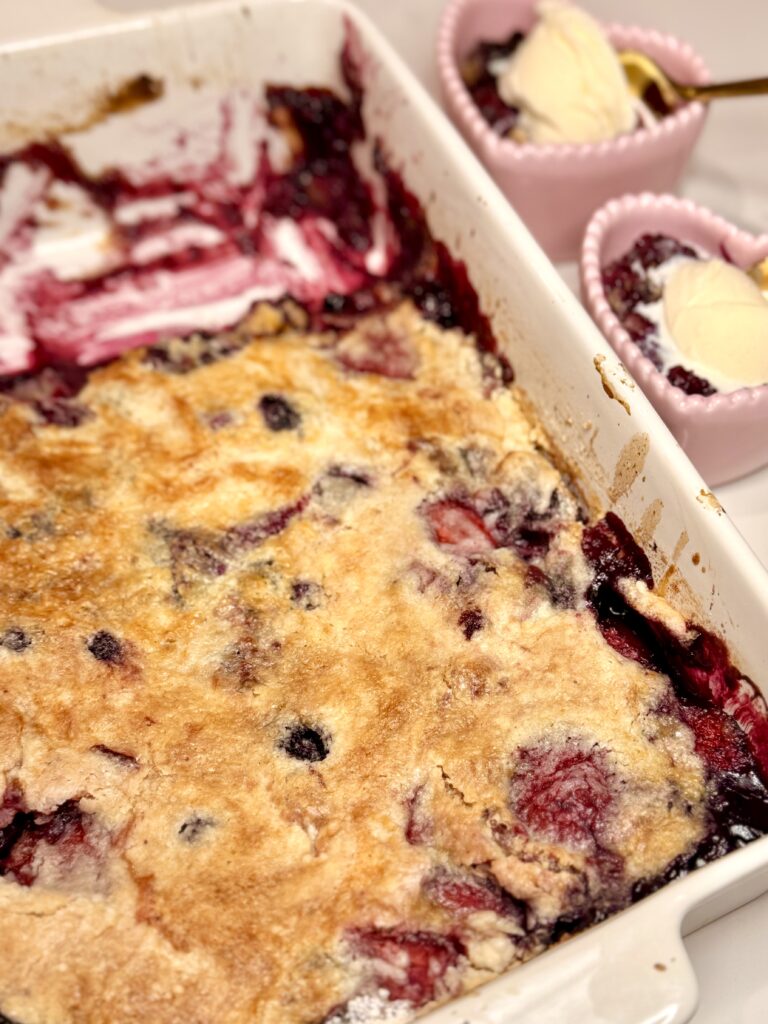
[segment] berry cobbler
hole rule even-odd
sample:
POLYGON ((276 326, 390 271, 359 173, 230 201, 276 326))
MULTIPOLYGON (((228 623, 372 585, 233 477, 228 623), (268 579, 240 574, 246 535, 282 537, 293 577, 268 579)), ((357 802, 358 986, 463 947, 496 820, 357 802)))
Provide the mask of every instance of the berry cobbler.
POLYGON ((24 374, 6 375, 0 396, 0 916, 5 926, 0 972, 0 1019, 20 1024, 368 1024, 406 1021, 493 978, 676 878, 768 831, 768 731, 763 700, 717 636, 682 616, 656 592, 649 560, 616 514, 591 516, 518 387, 462 266, 430 235, 423 212, 378 146, 362 161, 361 95, 354 68, 346 59, 347 97, 318 89, 268 88, 258 151, 247 165, 210 153, 197 177, 90 172, 63 142, 28 147, 5 160, 2 173, 39 191, 5 247, 19 271, 4 281, 24 374), (69 276, 28 256, 46 195, 64 189, 110 230, 109 265, 69 276))
POLYGON ((654 122, 661 112, 638 100, 632 93, 617 54, 601 26, 588 13, 566 0, 543 0, 536 7, 537 21, 528 33, 516 30, 504 39, 480 41, 459 66, 463 81, 480 112, 496 134, 518 142, 543 143, 593 143, 608 140, 654 122))
POLYGON ((630 338, 671 384, 688 394, 705 396, 768 383, 768 302, 756 283, 732 262, 725 247, 716 259, 694 244, 664 235, 648 233, 639 237, 626 253, 603 268, 602 281, 607 302, 630 338))

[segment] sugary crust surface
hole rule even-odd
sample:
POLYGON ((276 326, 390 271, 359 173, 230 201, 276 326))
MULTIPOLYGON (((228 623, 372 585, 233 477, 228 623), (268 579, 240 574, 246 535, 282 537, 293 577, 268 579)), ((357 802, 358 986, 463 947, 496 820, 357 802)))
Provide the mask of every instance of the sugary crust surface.
POLYGON ((21 790, 26 807, 44 815, 73 799, 87 818, 86 840, 71 848, 41 841, 34 852, 34 884, 1 878, 0 1011, 21 1024, 316 1024, 361 991, 372 991, 371 963, 351 938, 361 929, 391 929, 453 936, 461 951, 431 994, 440 1000, 542 950, 549 925, 576 908, 620 904, 632 882, 653 876, 699 840, 704 830, 705 773, 688 728, 662 710, 668 682, 608 647, 583 600, 589 572, 581 554, 578 503, 547 455, 546 437, 522 412, 513 389, 489 388, 471 339, 425 322, 406 304, 340 338, 280 329, 280 315, 263 308, 237 336, 246 343, 228 357, 185 373, 166 372, 137 351, 94 373, 79 399, 93 414, 74 430, 41 424, 26 406, 10 403, 0 414, 4 442, 0 459, 0 631, 20 629, 31 642, 23 651, 0 646, 0 766, 5 786, 21 790), (558 528, 541 565, 568 582, 572 599, 557 605, 512 546, 470 553, 464 543, 442 537, 428 511, 435 503, 498 489, 514 507, 542 516, 557 503, 558 528), (602 779, 600 844, 523 821, 525 770, 553 750, 579 751, 602 779), (427 894, 424 880, 442 872, 491 876, 524 910, 525 920, 489 910, 461 915, 427 894), (391 337, 410 358, 411 380, 349 369, 372 335, 391 337), (313 728, 327 744, 326 758, 307 762, 290 756, 285 742, 298 722, 313 728), (263 395, 283 395, 301 418, 295 427, 270 431, 258 406, 263 395), (101 630, 119 640, 120 656, 101 661, 88 646, 101 630))

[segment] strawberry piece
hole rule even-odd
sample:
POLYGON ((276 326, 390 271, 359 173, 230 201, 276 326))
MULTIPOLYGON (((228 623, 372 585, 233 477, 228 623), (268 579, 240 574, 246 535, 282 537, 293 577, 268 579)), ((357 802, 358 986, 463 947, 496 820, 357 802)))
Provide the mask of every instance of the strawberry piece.
POLYGON ((598 626, 606 642, 616 651, 623 656, 638 663, 646 668, 656 668, 653 654, 646 641, 632 629, 628 622, 616 619, 598 619, 598 626))
POLYGON ((740 675, 732 664, 725 643, 713 634, 699 629, 692 623, 688 623, 689 629, 696 631, 692 640, 682 639, 671 633, 663 624, 654 621, 650 624, 668 661, 670 673, 682 691, 705 703, 713 702, 721 706, 738 690, 740 675))
POLYGON ((346 368, 357 372, 378 374, 392 379, 412 379, 418 368, 418 357, 408 339, 387 329, 380 328, 370 330, 352 335, 342 341, 337 351, 337 359, 346 368))
POLYGON ((405 1000, 415 1008, 421 1007, 438 997, 449 993, 453 987, 446 978, 449 968, 456 967, 465 951, 463 944, 454 938, 427 931, 403 931, 396 929, 372 928, 357 930, 352 934, 352 943, 356 954, 373 961, 373 980, 377 989, 387 991, 390 1001, 405 1000))
POLYGON ((614 587, 620 578, 638 579, 646 583, 649 588, 653 588, 653 578, 649 560, 618 516, 609 511, 604 518, 584 530, 582 541, 582 548, 584 555, 594 572, 594 582, 590 591, 590 599, 594 601, 593 593, 604 584, 614 587))
POLYGON ((453 872, 443 869, 437 869, 425 879, 422 888, 427 898, 457 916, 463 916, 477 912, 490 911, 503 916, 511 916, 522 920, 522 905, 500 887, 493 879, 465 872, 453 872))
POLYGON ((468 555, 480 553, 495 549, 494 540, 479 514, 467 504, 457 500, 446 499, 427 506, 424 513, 431 528, 434 540, 442 546, 452 548, 455 552, 468 555))
POLYGON ((669 675, 676 691, 683 699, 692 699, 695 703, 722 709, 727 707, 745 734, 755 767, 764 781, 768 778, 768 718, 762 697, 753 682, 743 675, 731 661, 728 649, 721 639, 691 622, 687 623, 689 632, 688 636, 681 638, 669 630, 660 621, 647 620, 658 645, 661 669, 669 675))
POLYGON ((406 814, 405 837, 407 842, 411 845, 421 845, 429 841, 432 836, 432 821, 425 810, 423 804, 423 797, 424 785, 419 785, 406 797, 405 804, 406 814))
POLYGON ((747 737, 733 717, 720 710, 709 708, 702 708, 689 705, 681 705, 681 717, 694 733, 696 752, 714 772, 746 773, 752 768, 752 762, 747 737))
POLYGON ((601 750, 596 747, 584 749, 571 741, 562 746, 541 746, 521 750, 511 782, 511 807, 532 835, 578 848, 593 849, 613 801, 611 775, 601 750))

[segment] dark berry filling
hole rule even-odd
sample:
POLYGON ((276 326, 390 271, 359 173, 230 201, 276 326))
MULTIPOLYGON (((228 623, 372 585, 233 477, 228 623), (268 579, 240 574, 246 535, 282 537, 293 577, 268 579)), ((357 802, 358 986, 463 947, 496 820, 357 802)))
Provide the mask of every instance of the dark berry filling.
POLYGON ((698 395, 708 396, 716 393, 716 389, 704 378, 702 378, 681 366, 675 366, 670 368, 667 374, 667 378, 672 385, 679 388, 689 395, 698 395))
POLYGON ((326 217, 336 225, 340 237, 354 252, 363 253, 369 249, 371 242, 371 223, 374 205, 370 189, 357 172, 351 157, 351 145, 365 136, 360 107, 360 98, 354 87, 352 102, 346 103, 329 90, 318 88, 299 89, 280 86, 267 86, 267 103, 272 124, 294 131, 302 141, 301 153, 289 175, 268 175, 264 210, 299 222, 308 216, 326 217))
MULTIPOLYGON (((658 267, 675 257, 684 256, 690 259, 699 259, 694 249, 674 238, 659 234, 643 234, 624 255, 602 269, 602 282, 606 298, 612 310, 632 340, 660 372, 664 369, 659 346, 659 325, 636 310, 638 305, 656 302, 663 297, 663 287, 649 278, 648 271, 658 267)), ((713 395, 716 391, 709 381, 676 364, 667 370, 666 375, 670 383, 688 394, 713 395)))
POLYGON ((266 425, 271 431, 278 432, 297 429, 301 421, 300 415, 286 399, 278 395, 268 395, 263 396, 259 402, 259 408, 266 425))
POLYGON ((375 163, 386 189, 386 209, 396 237, 396 248, 387 279, 413 300, 426 316, 438 319, 442 327, 457 327, 473 337, 478 348, 486 357, 486 370, 489 376, 505 384, 511 383, 515 377, 512 368, 493 334, 488 317, 481 310, 477 293, 471 283, 465 265, 452 257, 444 244, 432 238, 423 208, 414 194, 407 189, 400 175, 391 168, 381 146, 376 146, 375 163))
POLYGON ((281 740, 279 746, 287 755, 295 759, 314 763, 325 760, 330 752, 330 738, 324 730, 303 723, 299 723, 291 728, 281 740))
POLYGON ((309 498, 305 496, 293 503, 263 514, 250 521, 232 527, 225 532, 223 542, 226 550, 233 552, 244 550, 258 546, 270 537, 274 536, 283 531, 293 519, 306 508, 309 498))
POLYGON ((100 661, 115 664, 119 663, 123 657, 123 648, 121 642, 112 634, 105 630, 101 630, 91 636, 86 643, 87 648, 94 658, 100 661))
POLYGON ((14 377, 0 378, 0 394, 7 398, 31 407, 44 423, 64 427, 77 427, 90 418, 92 412, 75 398, 88 380, 87 371, 75 365, 44 366, 39 372, 14 377))
POLYGON ((347 480, 361 487, 370 487, 372 483, 371 476, 364 471, 347 466, 336 465, 329 468, 327 472, 327 476, 333 478, 347 480))
POLYGON ((459 616, 458 623, 466 639, 469 640, 478 632, 484 628, 485 624, 485 618, 481 610, 477 608, 471 608, 463 611, 459 616))
POLYGON ((588 596, 591 601, 597 600, 604 588, 615 588, 619 581, 626 578, 639 580, 653 587, 653 577, 649 560, 627 529, 621 519, 613 512, 608 512, 605 517, 583 531, 582 542, 583 552, 593 571, 593 580, 588 596))
POLYGON ((477 44, 467 57, 461 62, 460 70, 463 81, 482 116, 498 135, 507 136, 516 125, 519 115, 518 108, 505 104, 499 93, 495 71, 499 63, 509 58, 524 39, 524 33, 514 31, 504 40, 497 42, 483 41, 477 44))
POLYGON ((736 669, 722 640, 690 622, 683 637, 671 632, 663 623, 643 616, 630 606, 618 588, 622 578, 640 579, 650 587, 654 586, 647 559, 616 515, 611 514, 584 531, 582 547, 595 575, 587 596, 605 640, 620 654, 670 678, 677 701, 674 712, 694 733, 695 747, 707 767, 710 776, 709 827, 707 835, 694 853, 677 859, 661 879, 648 880, 637 887, 636 896, 652 891, 668 880, 768 832, 768 722, 762 701, 753 683, 736 669))
POLYGON ((17 787, 12 785, 7 788, 0 806, 0 877, 9 876, 22 886, 31 886, 37 878, 37 855, 47 848, 56 848, 57 852, 68 857, 87 845, 91 816, 82 811, 76 799, 67 800, 50 812, 44 813, 28 809, 22 793, 17 787))
POLYGON ((232 560, 260 545, 286 528, 308 505, 311 496, 306 495, 291 504, 260 514, 252 519, 219 531, 195 529, 178 529, 161 522, 150 522, 148 529, 159 538, 166 544, 175 597, 180 598, 185 587, 201 578, 214 579, 226 574, 232 560))
POLYGON ((322 606, 324 595, 323 588, 318 584, 312 581, 304 580, 295 580, 291 587, 291 601, 297 607, 307 611, 313 611, 322 606))
POLYGON ((752 759, 746 735, 733 717, 718 709, 682 704, 680 708, 680 716, 693 732, 696 752, 713 772, 727 772, 735 774, 742 774, 752 770, 752 759))
POLYGON ((93 751, 101 754, 123 767, 130 770, 136 770, 139 766, 137 759, 132 755, 109 747, 103 744, 97 744, 89 748, 93 751))

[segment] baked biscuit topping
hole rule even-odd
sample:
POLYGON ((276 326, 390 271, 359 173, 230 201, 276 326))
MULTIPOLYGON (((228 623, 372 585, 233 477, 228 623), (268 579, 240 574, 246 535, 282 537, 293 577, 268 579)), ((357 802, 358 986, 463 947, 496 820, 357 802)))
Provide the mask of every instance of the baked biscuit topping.
MULTIPOLYGON (((716 637, 681 619, 655 594, 648 561, 615 515, 592 523, 488 340, 478 319, 481 346, 455 310, 462 274, 425 235, 417 260, 386 279, 321 304, 260 303, 232 329, 165 341, 125 354, 58 397, 38 377, 10 386, 0 417, 4 441, 0 469, 0 773, 0 913, 7 926, 0 972, 0 1014, 23 1023, 149 1021, 159 1024, 353 1024, 400 1020, 476 986, 672 878, 768 830, 763 707, 716 637), (82 411, 75 417, 44 415, 53 400, 82 411)), ((389 175, 392 222, 419 224, 417 207, 389 175)), ((350 245, 362 229, 347 221, 350 245)))

